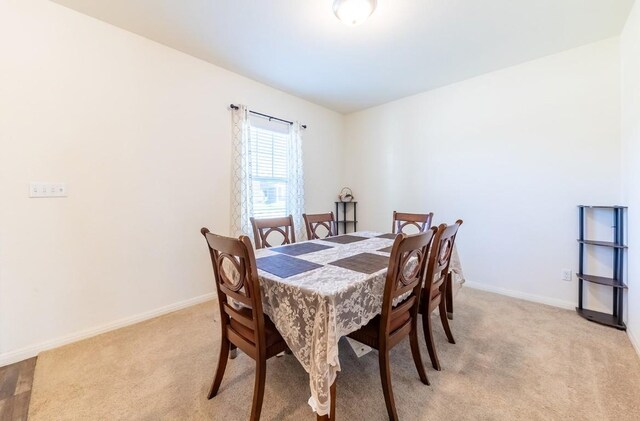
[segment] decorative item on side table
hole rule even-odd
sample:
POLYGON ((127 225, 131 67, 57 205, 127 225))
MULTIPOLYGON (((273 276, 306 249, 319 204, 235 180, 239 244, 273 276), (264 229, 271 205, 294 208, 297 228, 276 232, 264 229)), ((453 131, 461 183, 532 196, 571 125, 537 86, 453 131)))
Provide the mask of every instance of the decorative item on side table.
POLYGON ((340 202, 352 202, 354 198, 352 190, 348 187, 344 187, 341 191, 339 195, 340 202))
POLYGON ((626 206, 597 206, 579 205, 580 224, 579 229, 579 271, 577 275, 579 282, 579 289, 577 313, 588 320, 604 325, 614 327, 621 330, 626 330, 626 326, 623 320, 624 290, 628 288, 624 281, 624 258, 627 247, 624 243, 625 237, 624 222, 626 206), (597 209, 613 211, 613 242, 605 241, 598 241, 585 238, 586 224, 586 211, 597 209), (583 307, 584 281, 610 287, 613 289, 612 314, 589 310, 583 307), (613 254, 612 277, 597 276, 585 273, 585 263, 586 257, 585 246, 605 247, 611 249, 613 254))
POLYGON ((340 235, 340 228, 342 225, 342 234, 346 234, 348 231, 348 225, 353 223, 353 231, 357 231, 357 217, 356 211, 357 207, 357 203, 354 199, 353 191, 348 187, 344 187, 338 195, 339 201, 335 201, 336 213, 336 234, 340 235), (347 216, 348 204, 351 204, 353 209, 353 219, 347 221, 347 216), (342 204, 342 212, 340 212, 340 204, 342 204), (342 221, 340 216, 342 213, 342 221))

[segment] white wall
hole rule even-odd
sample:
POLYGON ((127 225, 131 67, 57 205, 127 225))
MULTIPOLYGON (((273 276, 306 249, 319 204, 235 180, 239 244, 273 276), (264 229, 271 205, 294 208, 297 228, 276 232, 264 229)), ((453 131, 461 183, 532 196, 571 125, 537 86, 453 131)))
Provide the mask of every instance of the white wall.
POLYGON ((0 0, 0 365, 30 356, 38 350, 207 297, 213 290, 211 267, 199 229, 204 226, 221 233, 228 233, 230 213, 230 103, 246 103, 254 109, 301 121, 310 127, 304 134, 305 178, 308 211, 329 211, 342 183, 340 153, 326 154, 340 150, 343 133, 343 116, 44 0, 0 0), (29 181, 68 182, 68 199, 28 199, 29 181))
MULTIPOLYGON (((574 49, 393 102, 346 116, 347 156, 353 158, 347 163, 345 177, 359 202, 359 217, 362 228, 389 230, 392 210, 435 212, 435 222, 453 222, 459 217, 465 220, 459 235, 459 249, 466 278, 474 286, 571 308, 577 303, 577 281, 564 282, 559 279, 562 268, 577 270, 578 204, 612 204, 620 201, 620 111, 618 39, 614 38, 574 49)), ((590 302, 594 309, 611 307, 606 295, 602 302, 590 302)))
POLYGON ((628 275, 629 279, 628 302, 628 333, 640 355, 640 220, 638 213, 640 206, 640 4, 636 2, 626 24, 621 37, 622 87, 622 132, 623 194, 629 207, 628 222, 629 245, 628 258, 628 275))

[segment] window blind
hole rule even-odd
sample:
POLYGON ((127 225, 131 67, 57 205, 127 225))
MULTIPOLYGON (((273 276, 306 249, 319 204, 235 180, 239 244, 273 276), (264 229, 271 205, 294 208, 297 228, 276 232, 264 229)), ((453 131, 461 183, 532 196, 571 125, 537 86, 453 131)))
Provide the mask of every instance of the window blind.
POLYGON ((286 216, 289 214, 288 205, 288 145, 289 135, 280 131, 271 130, 261 127, 252 126, 250 139, 252 172, 253 202, 253 213, 255 218, 266 218, 286 216))

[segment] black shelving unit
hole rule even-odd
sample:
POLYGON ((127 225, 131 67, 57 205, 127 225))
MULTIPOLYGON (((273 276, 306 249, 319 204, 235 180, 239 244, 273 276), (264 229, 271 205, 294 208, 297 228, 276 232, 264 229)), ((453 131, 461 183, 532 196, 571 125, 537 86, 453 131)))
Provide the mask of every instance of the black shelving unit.
POLYGON ((357 231, 357 202, 355 201, 347 202, 335 201, 336 215, 336 226, 337 234, 340 234, 341 228, 342 226, 342 234, 346 234, 348 231, 348 226, 353 224, 353 232, 357 231), (348 208, 347 205, 352 205, 353 209, 353 220, 347 220, 347 212, 348 208), (340 212, 340 206, 342 203, 342 212, 340 212), (341 221, 340 214, 342 214, 342 219, 341 221))
POLYGON ((626 326, 623 321, 624 291, 628 288, 624 281, 624 260, 627 247, 624 243, 625 236, 624 225, 626 206, 599 206, 579 205, 579 219, 580 223, 579 232, 579 271, 576 275, 579 281, 579 293, 577 313, 586 319, 604 325, 614 327, 621 330, 626 330, 626 326), (613 241, 596 241, 585 238, 586 224, 586 212, 595 209, 610 210, 613 214, 613 241), (613 252, 612 277, 607 277, 585 274, 585 249, 588 246, 611 248, 613 252), (588 282, 611 287, 613 292, 612 314, 599 312, 583 308, 584 282, 588 282))

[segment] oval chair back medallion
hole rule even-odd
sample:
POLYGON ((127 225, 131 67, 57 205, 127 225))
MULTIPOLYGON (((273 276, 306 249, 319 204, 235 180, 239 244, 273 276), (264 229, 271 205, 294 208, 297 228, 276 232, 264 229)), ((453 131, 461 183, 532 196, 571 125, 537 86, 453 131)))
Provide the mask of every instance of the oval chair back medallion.
POLYGON ((424 232, 430 228, 433 216, 433 213, 422 214, 398 212, 394 211, 393 214, 393 220, 392 233, 403 233, 410 234, 406 229, 412 228, 418 232, 424 232))
POLYGON ((295 243, 295 232, 292 214, 287 217, 284 217, 257 219, 251 217, 250 220, 253 228, 254 238, 256 249, 274 247, 269 242, 268 238, 271 234, 276 233, 282 236, 281 244, 277 244, 277 246, 295 243))
POLYGON ((309 240, 325 238, 337 235, 336 223, 334 213, 330 212, 331 213, 317 214, 303 214, 307 236, 309 240), (322 236, 320 235, 326 232, 326 235, 322 236), (320 234, 318 231, 320 228, 320 234))

